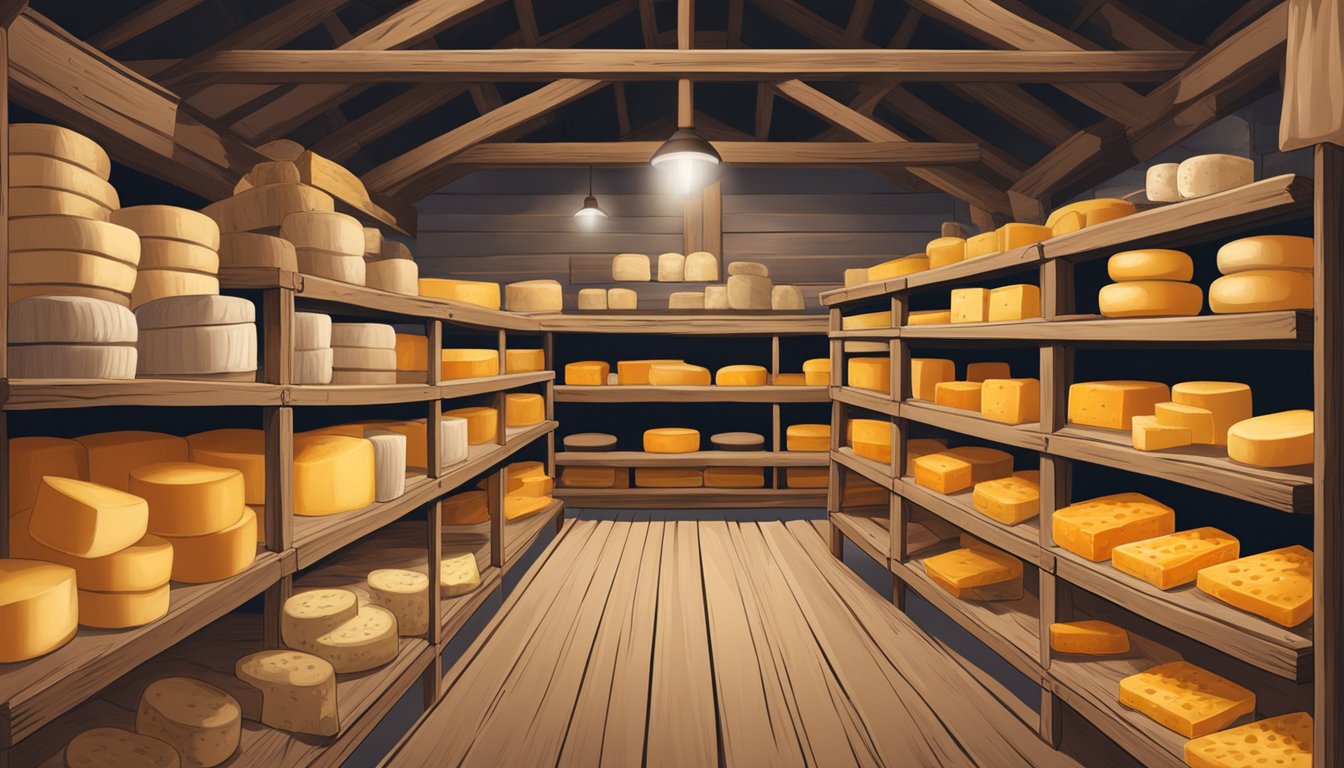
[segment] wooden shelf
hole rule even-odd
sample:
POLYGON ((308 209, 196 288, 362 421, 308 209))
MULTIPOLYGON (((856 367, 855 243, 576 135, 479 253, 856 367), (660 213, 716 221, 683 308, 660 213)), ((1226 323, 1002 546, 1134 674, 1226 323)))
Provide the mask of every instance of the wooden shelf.
POLYGON ((971 490, 951 495, 940 494, 917 485, 911 477, 896 479, 896 492, 914 504, 958 527, 967 533, 1036 566, 1048 571, 1053 570, 1053 558, 1041 552, 1039 519, 1033 518, 1013 526, 1006 526, 986 517, 974 508, 971 490))
POLYGON ((575 508, 666 509, 764 508, 825 508, 827 489, 779 489, 661 488, 595 489, 556 488, 555 496, 575 508))
POLYGON ((859 285, 822 292, 819 296, 820 304, 830 307, 876 298, 906 289, 906 278, 895 278, 889 280, 869 282, 859 285))
POLYGON ((760 386, 756 387, 718 386, 667 386, 621 385, 593 386, 555 385, 555 402, 620 403, 670 402, 818 403, 830 400, 826 388, 821 386, 760 386))
POLYGON ((896 481, 891 474, 890 466, 855 454, 852 447, 842 446, 837 450, 830 453, 832 459, 844 467, 881 486, 891 491, 895 488, 896 481))
POLYGON ((26 662, 0 665, 0 746, 9 746, 26 737, 142 663, 168 649, 182 639, 258 595, 295 568, 293 553, 276 553, 259 549, 257 558, 245 572, 226 580, 202 584, 172 584, 169 613, 162 619, 141 627, 123 630, 95 630, 82 628, 68 644, 49 654, 26 662))
POLYGON ((1040 424, 1035 422, 1018 425, 1009 425, 983 418, 978 412, 937 405, 927 401, 907 400, 901 403, 899 416, 908 420, 950 431, 1028 450, 1043 451, 1046 445, 1046 437, 1040 430, 1040 424))
POLYGON ((891 563, 890 542, 890 516, 884 509, 881 514, 868 515, 850 511, 829 513, 828 518, 834 527, 869 556, 885 567, 890 568, 891 563))
POLYGON ((282 404, 285 392, 281 386, 263 383, 159 379, 102 380, 57 379, 10 379, 0 381, 0 400, 5 411, 127 406, 211 407, 244 406, 277 406, 282 404))
POLYGON ((825 467, 828 461, 827 453, 823 451, 736 451, 714 450, 683 453, 652 453, 640 451, 564 452, 556 453, 555 461, 557 466, 646 467, 825 467))
POLYGON ((910 275, 905 278, 907 290, 936 288, 971 278, 979 278, 1036 265, 1043 259, 1041 244, 1032 244, 1010 250, 966 260, 941 267, 910 275))
POLYGON ((518 561, 530 548, 540 534, 548 525, 552 525, 558 516, 563 514, 565 503, 560 500, 556 500, 541 511, 521 519, 506 520, 503 527, 504 547, 504 562, 502 573, 507 574, 518 561))
POLYGON ((900 416, 900 404, 890 398, 887 394, 872 390, 857 389, 850 387, 830 387, 830 396, 832 400, 876 412, 892 416, 900 416))
POLYGON ((417 402, 464 397, 503 391, 553 380, 554 372, 544 371, 455 380, 438 385, 408 383, 388 385, 295 385, 287 388, 286 404, 318 406, 354 406, 417 402))
POLYGON ((1310 347, 1314 335, 1311 313, 1303 311, 1276 311, 1272 312, 1175 317, 1111 319, 1095 315, 1072 315, 1043 320, 991 323, 906 326, 899 329, 899 337, 907 339, 970 342, 1045 342, 1135 345, 1167 344, 1193 346, 1310 347))
POLYGON ((723 313, 681 314, 639 312, 623 313, 608 311, 588 314, 536 313, 525 316, 539 325, 541 330, 550 332, 590 334, 725 336, 778 335, 825 335, 829 319, 823 314, 732 312, 723 313))

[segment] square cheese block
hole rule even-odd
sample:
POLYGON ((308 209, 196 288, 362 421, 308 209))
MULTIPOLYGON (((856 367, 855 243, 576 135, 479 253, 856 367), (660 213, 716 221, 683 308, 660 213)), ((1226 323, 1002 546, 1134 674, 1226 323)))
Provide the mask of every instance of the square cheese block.
POLYGON ((1102 656, 1128 653, 1130 646, 1128 634, 1124 629, 1108 622, 1099 620, 1082 620, 1071 622, 1060 622, 1052 623, 1049 628, 1051 650, 1057 653, 1067 653, 1102 656))
POLYGON ((951 300, 950 315, 952 323, 974 323, 987 322, 989 318, 990 300, 991 293, 989 289, 981 288, 959 288, 951 290, 951 300))
POLYGON ((1055 511, 1052 516, 1053 535, 1056 544, 1095 563, 1109 559, 1114 548, 1121 544, 1153 538, 1174 532, 1174 510, 1146 496, 1138 493, 1119 493, 1087 500, 1055 511))
MULTIPOLYGON (((1189 444, 1211 445, 1215 443, 1215 425, 1212 411, 1201 407, 1170 402, 1156 404, 1154 417, 1156 424, 1162 427, 1183 429, 1189 432, 1189 444)), ((1226 431, 1223 431, 1221 444, 1226 444, 1226 431)))
POLYGON ((1240 718, 1254 713, 1256 696, 1253 692, 1214 673, 1184 661, 1176 661, 1156 666, 1121 680, 1119 686, 1119 700, 1122 705, 1138 711, 1171 730, 1187 738, 1197 738, 1221 730, 1240 718))
POLYGON ((1112 565, 1118 570, 1147 582, 1160 589, 1166 590, 1195 581, 1197 572, 1206 567, 1236 559, 1239 555, 1239 541, 1233 536, 1213 527, 1202 527, 1116 546, 1112 552, 1112 565))
POLYGON ((626 360, 617 362, 617 383, 622 386, 633 385, 649 385, 649 373, 652 366, 656 364, 685 364, 685 360, 673 359, 650 359, 648 360, 626 360))
POLYGON ((774 285, 771 294, 771 309, 775 311, 800 311, 805 309, 806 305, 804 294, 799 287, 792 285, 774 285))
POLYGON ((606 289, 596 288, 586 288, 580 290, 577 297, 579 310, 604 310, 608 309, 607 295, 606 289))
POLYGON ((730 309, 726 285, 706 285, 703 292, 704 302, 704 309, 711 310, 723 310, 730 309))
POLYGON ((682 292, 674 292, 669 295, 668 308, 673 310, 680 309, 690 309, 692 310, 705 308, 705 300, 703 291, 684 291, 682 292))
POLYGON ((1026 223, 1013 222, 1000 226, 996 232, 998 237, 997 242, 998 251, 1005 251, 1041 242, 1051 237, 1053 233, 1050 227, 1026 223))
POLYGON ((985 418, 1006 424, 1015 425, 1039 421, 1040 393, 1039 380, 1034 378, 991 378, 984 381, 981 386, 981 404, 980 413, 985 418))
POLYGON ((1296 712, 1260 720, 1187 741, 1184 748, 1184 759, 1191 768, 1249 768, 1266 765, 1276 768, 1313 768, 1313 719, 1309 712, 1296 712))
POLYGON ((643 254, 626 253, 615 256, 612 263, 612 279, 617 282, 628 281, 647 282, 651 280, 651 268, 649 256, 643 254))
POLYGON ((987 316, 988 322, 1017 321, 1041 317, 1041 312, 1039 287, 1029 284, 1016 284, 992 289, 989 293, 987 316))
POLYGON ((889 465, 892 456, 894 433, 893 423, 884 419, 849 419, 846 426, 846 441, 858 456, 889 465))
POLYGON ((947 450, 946 440, 941 438, 912 438, 906 440, 905 450, 906 458, 906 463, 904 474, 908 476, 913 476, 915 472, 915 461, 918 457, 947 450))
POLYGON ((1167 385, 1158 382, 1125 380, 1112 380, 1070 384, 1068 403, 1068 422, 1081 425, 1123 430, 1130 430, 1134 416, 1152 416, 1158 403, 1172 400, 1167 385))
POLYGON ((1297 626, 1312 616, 1312 609, 1314 553, 1302 546, 1294 545, 1249 556, 1204 568, 1197 573, 1197 588, 1230 605, 1265 618, 1286 627, 1297 626))
POLYGON ((914 399, 934 401, 936 396, 936 388, 941 383, 955 381, 955 364, 951 359, 931 358, 911 358, 910 362, 911 384, 911 397, 914 399))
POLYGON ((582 361, 566 364, 564 370, 564 384, 571 386, 603 386, 607 384, 610 371, 610 365, 603 361, 582 361))
POLYGON ((1228 456, 1234 461, 1254 466, 1269 467, 1297 466, 1311 464, 1314 459, 1314 412, 1307 410, 1294 410, 1248 418, 1233 425, 1228 431, 1228 456))
POLYGON ((984 601, 1020 599, 1023 595, 1023 564, 1015 557, 986 545, 957 549, 924 559, 923 563, 926 575, 937 585, 959 599, 984 601))
POLYGON ((851 357, 848 361, 847 367, 848 377, 848 385, 855 388, 889 393, 891 385, 891 361, 889 357, 851 357))
POLYGON ((942 494, 953 494, 970 488, 977 483, 1012 475, 1013 455, 997 449, 978 446, 964 446, 921 456, 914 460, 914 475, 916 484, 942 494))
POLYGON ((659 282, 685 282, 685 267, 686 259, 685 255, 675 252, 659 254, 657 264, 657 278, 659 282))
POLYGON ((1023 470, 1008 476, 976 483, 973 490, 972 501, 976 509, 991 519, 1006 525, 1014 525, 1039 516, 1039 470, 1023 470))
MULTIPOLYGON (((1194 414, 1188 408, 1204 409, 1212 416, 1210 444, 1227 445, 1227 433, 1233 425, 1252 417, 1252 391, 1248 385, 1236 382, 1210 381, 1190 381, 1174 384, 1171 390, 1171 402, 1178 406, 1187 406, 1182 409, 1168 408, 1169 416, 1174 416, 1178 410, 1188 418, 1194 414)), ((1197 435, 1204 437, 1202 428, 1197 435)), ((1204 444, 1203 440, 1197 439, 1198 444, 1204 444)), ((1166 423, 1159 417, 1159 423, 1166 423)))
POLYGON ((637 292, 631 289, 621 288, 612 288, 607 290, 607 308, 611 310, 633 310, 637 309, 638 303, 638 296, 637 292))
POLYGON ((931 262, 927 256, 922 254, 901 257, 867 268, 867 281, 875 281, 892 279, 906 276, 931 269, 931 262))
POLYGON ((948 407, 979 412, 981 405, 981 391, 983 386, 981 382, 948 381, 935 384, 934 393, 934 400, 935 404, 948 407))
POLYGON ((958 237, 941 237, 928 242, 925 250, 928 260, 928 268, 937 268, 959 262, 966 258, 966 239, 958 237))
POLYGON ((965 251, 965 259, 973 259, 999 252, 999 235, 997 231, 991 231, 972 236, 966 240, 965 251))

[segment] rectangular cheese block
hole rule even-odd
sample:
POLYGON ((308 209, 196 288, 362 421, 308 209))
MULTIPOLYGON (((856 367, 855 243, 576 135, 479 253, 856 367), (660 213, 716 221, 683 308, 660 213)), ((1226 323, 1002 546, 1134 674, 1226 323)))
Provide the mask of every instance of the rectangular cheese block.
POLYGON ((1208 735, 1227 727, 1240 718, 1254 713, 1256 696, 1253 692, 1214 673, 1184 661, 1175 661, 1156 666, 1121 680, 1119 686, 1119 700, 1122 705, 1138 711, 1171 730, 1187 738, 1196 738, 1208 735))
POLYGON ((1160 382, 1125 380, 1111 380, 1071 384, 1069 389, 1068 410, 1068 420, 1075 424, 1130 431, 1134 416, 1153 416, 1157 403, 1171 400, 1168 386, 1160 382))
POLYGON ((1233 536, 1213 527, 1202 527, 1116 546, 1112 552, 1112 565, 1117 569, 1165 590, 1195 581, 1197 572, 1206 567, 1236 559, 1239 555, 1239 541, 1233 536))
POLYGON ((868 268, 867 277, 869 281, 887 280, 906 276, 928 270, 931 266, 930 261, 925 255, 910 255, 885 262, 868 268))
POLYGON ((1017 222, 1013 222, 1000 226, 997 231, 997 246, 1000 251, 1005 251, 1041 242, 1051 237, 1053 233, 1051 227, 1017 222))
POLYGON ((363 508, 373 503, 376 495, 375 463, 372 444, 362 438, 317 434, 296 434, 294 438, 293 483, 293 498, 294 514, 302 516, 324 516, 363 508))
POLYGON ((1109 559, 1114 548, 1119 545, 1174 533, 1174 510, 1142 494, 1136 493, 1119 493, 1100 497, 1077 503, 1054 512, 1052 516, 1053 535, 1056 544, 1096 563, 1109 559))
POLYGON ((505 356, 505 374, 511 374, 537 372, 546 370, 545 349, 506 349, 505 356))
POLYGON ((428 369, 428 341, 427 337, 417 334, 397 333, 395 337, 396 367, 398 371, 409 371, 421 374, 421 380, 428 369))
POLYGON ((651 268, 649 256, 642 254, 625 253, 613 256, 612 267, 612 279, 617 282, 628 281, 647 282, 651 280, 651 268))
POLYGON ((785 488, 827 488, 829 484, 829 469, 816 467, 796 467, 785 469, 785 488))
POLYGON ((937 268, 959 262, 966 258, 966 239, 958 237, 941 237, 928 242, 925 250, 929 263, 929 268, 937 268))
POLYGON ((989 318, 990 298, 990 290, 983 288, 958 288, 951 291, 950 310, 952 323, 974 323, 987 322, 989 318))
POLYGON ((694 468, 636 468, 634 472, 635 486, 643 488, 694 488, 703 486, 703 470, 694 468))
MULTIPOLYGON (((1252 393, 1249 386, 1235 382, 1201 381, 1179 382, 1171 388, 1171 401, 1176 405, 1203 409, 1211 413, 1212 427, 1211 445, 1227 445, 1227 431, 1236 423, 1252 417, 1252 393)), ((1197 439, 1198 444, 1205 444, 1197 439)))
POLYGON ((976 509, 990 518, 1006 525, 1013 525, 1039 516, 1039 470, 1023 470, 1008 476, 976 483, 973 490, 972 501, 976 509))
POLYGON ((1015 425, 1039 421, 1040 395, 1040 387, 1039 380, 1034 378, 994 378, 985 380, 981 387, 981 415, 985 418, 1006 424, 1015 425))
POLYGON ((520 312, 541 311, 561 311, 563 307, 563 292, 559 282, 552 279, 539 279, 510 283, 505 286, 505 307, 510 311, 520 312))
POLYGON ((1202 569, 1197 574, 1197 588, 1228 604, 1287 627, 1297 626, 1311 617, 1313 610, 1313 583, 1314 553, 1304 547, 1296 545, 1244 557, 1202 569))
POLYGON ((443 416, 465 419, 467 423, 469 445, 479 445, 490 442, 496 439, 498 426, 498 412, 494 408, 482 406, 472 406, 443 412, 443 416))
POLYGON ((972 259, 992 254, 999 251, 999 236, 997 231, 991 231, 972 236, 966 240, 965 251, 965 259, 972 259))
POLYGON ((987 320, 991 322, 1016 321, 1041 317, 1041 312, 1039 288, 1035 285, 1027 284, 1017 284, 992 289, 989 296, 987 320))
POLYGON ((925 455, 915 459, 915 481, 919 485, 939 493, 950 494, 965 490, 980 482, 1005 477, 1013 473, 1013 456, 1001 450, 978 446, 963 446, 925 455))
POLYGON ((613 310, 633 310, 637 309, 638 303, 638 292, 632 289, 622 288, 610 288, 607 292, 607 299, 608 309, 613 310))
POLYGON ((501 308, 501 291, 499 283, 438 278, 419 278, 419 296, 449 300, 496 310, 501 308))
POLYGON ((1245 768, 1267 765, 1277 768, 1313 768, 1313 718, 1309 712, 1295 712, 1252 722, 1187 741, 1184 748, 1184 759, 1191 768, 1245 768))
POLYGON ((129 489, 129 475, 133 469, 149 464, 172 461, 186 461, 188 456, 188 442, 182 437, 154 432, 129 430, 93 434, 75 438, 87 451, 90 481, 124 491, 129 489))
POLYGON ((1099 620, 1080 620, 1080 621, 1052 623, 1049 628, 1051 650, 1057 653, 1068 653, 1099 656, 1128 653, 1130 646, 1128 634, 1124 629, 1108 622, 1099 620))
POLYGON ((499 372, 500 363, 498 350, 486 349, 462 348, 464 349, 441 349, 441 379, 446 380, 454 380, 497 376, 499 372))
POLYGON ((934 388, 934 402, 938 405, 965 410, 980 411, 982 383, 978 382, 952 381, 938 382, 934 388))
POLYGON ((941 438, 912 438, 906 440, 905 450, 906 458, 906 466, 904 472, 906 476, 914 476, 915 466, 914 462, 918 457, 947 450, 946 440, 941 438))
POLYGON ((890 310, 883 311, 844 316, 841 321, 842 330, 854 330, 893 327, 893 316, 890 310))
POLYGON ((1023 564, 1017 558, 986 545, 962 548, 926 558, 923 562, 926 575, 937 585, 959 599, 987 601, 994 600, 1015 600, 1023 597, 1023 564))
POLYGON ((907 324, 912 326, 948 324, 952 322, 950 310, 922 310, 922 311, 910 311, 907 316, 907 324))
POLYGON ((610 371, 610 367, 608 363, 601 361, 583 361, 566 364, 564 370, 564 384, 572 386, 603 386, 607 384, 610 371))
POLYGON ((932 358, 911 358, 910 362, 911 384, 911 398, 930 401, 935 401, 937 385, 944 382, 951 382, 955 380, 955 364, 951 359, 932 358))
POLYGON ((848 361, 848 383, 851 387, 885 393, 889 393, 891 384, 891 361, 889 357, 851 357, 848 361))
POLYGON ((675 359, 650 359, 646 360, 623 360, 617 362, 617 381, 619 385, 649 385, 649 373, 652 366, 656 364, 684 364, 685 360, 675 359))
POLYGON ((1135 416, 1132 420, 1132 446, 1138 451, 1155 451, 1192 445, 1192 432, 1189 428, 1178 426, 1169 426, 1161 424, 1158 416, 1135 416))

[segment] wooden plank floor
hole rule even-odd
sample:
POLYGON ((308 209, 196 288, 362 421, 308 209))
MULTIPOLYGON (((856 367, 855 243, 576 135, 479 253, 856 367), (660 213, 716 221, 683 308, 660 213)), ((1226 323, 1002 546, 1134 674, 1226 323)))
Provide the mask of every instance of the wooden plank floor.
POLYGON ((608 766, 809 765, 920 766, 1076 766, 1046 745, 899 611, 830 555, 817 528, 809 522, 644 521, 572 521, 515 590, 491 624, 447 674, 445 694, 387 758, 387 766, 527 765, 608 766))

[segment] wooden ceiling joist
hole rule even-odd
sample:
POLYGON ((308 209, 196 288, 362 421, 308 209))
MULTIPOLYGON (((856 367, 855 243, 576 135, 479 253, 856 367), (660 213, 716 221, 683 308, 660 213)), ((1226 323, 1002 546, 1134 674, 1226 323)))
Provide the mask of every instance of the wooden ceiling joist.
POLYGON ((120 19, 89 38, 88 42, 95 47, 105 51, 113 49, 130 41, 150 30, 174 19, 201 4, 204 0, 153 0, 134 12, 120 19))
POLYGON ((1058 145, 1077 132, 1078 127, 1022 88, 1011 84, 949 83, 949 89, 987 108, 1019 129, 1050 147, 1058 145))
POLYGON ((1192 51, 1198 49, 1198 45, 1177 35, 1162 25, 1157 23, 1123 3, 1112 0, 1105 0, 1096 7, 1095 12, 1089 15, 1083 26, 1101 32, 1107 42, 1115 47, 1137 49, 1158 49, 1167 48, 1192 51))
POLYGON ((1008 181, 1016 180, 1028 167, 1028 163, 997 147, 963 125, 900 86, 890 90, 882 99, 882 104, 905 119, 917 129, 940 141, 971 142, 979 144, 983 147, 982 162, 989 170, 1008 181))
MULTIPOLYGON (((927 166, 972 163, 979 160, 980 152, 977 145, 922 142, 804 142, 712 141, 713 145, 725 162, 737 166, 865 167, 870 165, 927 166)), ((488 167, 539 167, 559 165, 632 166, 646 165, 661 141, 625 141, 621 142, 574 142, 484 143, 463 152, 450 160, 454 164, 488 167)))

